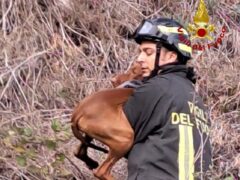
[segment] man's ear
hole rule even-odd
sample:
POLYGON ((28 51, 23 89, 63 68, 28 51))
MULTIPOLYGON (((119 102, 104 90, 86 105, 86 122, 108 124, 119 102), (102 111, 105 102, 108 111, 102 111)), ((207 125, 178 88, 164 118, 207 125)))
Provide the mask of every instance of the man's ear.
POLYGON ((172 61, 176 61, 178 56, 176 52, 172 51, 170 51, 170 58, 172 61))

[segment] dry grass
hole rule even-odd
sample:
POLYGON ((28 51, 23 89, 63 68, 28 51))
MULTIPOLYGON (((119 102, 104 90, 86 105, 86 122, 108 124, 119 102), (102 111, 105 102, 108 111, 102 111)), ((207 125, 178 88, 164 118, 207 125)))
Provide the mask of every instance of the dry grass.
MULTIPOLYGON (((72 136, 69 126, 70 115, 75 104, 84 97, 100 89, 111 87, 109 79, 113 74, 127 69, 137 55, 135 42, 127 40, 129 36, 141 19, 158 15, 176 18, 185 24, 191 20, 197 5, 197 1, 187 0, 169 0, 165 1, 145 0, 57 0, 0 0, 0 23, 0 118, 0 179, 75 179, 93 179, 92 173, 83 164, 73 157, 73 151, 79 142, 72 136)), ((214 157, 214 165, 211 173, 213 179, 223 179, 228 176, 240 177, 240 80, 240 63, 239 59, 240 53, 240 4, 233 0, 209 0, 207 4, 212 21, 216 28, 215 36, 218 36, 224 24, 228 29, 223 40, 222 45, 217 48, 195 54, 195 59, 192 63, 196 68, 201 78, 197 85, 199 91, 202 95, 206 104, 210 107, 210 115, 212 122, 212 141, 214 157)), ((114 167, 114 175, 120 180, 126 178, 126 160, 122 160, 114 167)), ((91 151, 91 155, 100 160, 104 158, 103 154, 91 151)))

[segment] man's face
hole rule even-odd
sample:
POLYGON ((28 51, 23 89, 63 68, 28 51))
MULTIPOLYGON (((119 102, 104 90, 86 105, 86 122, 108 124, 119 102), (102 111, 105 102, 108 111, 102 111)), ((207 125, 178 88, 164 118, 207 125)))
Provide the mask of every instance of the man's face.
MULTIPOLYGON (((149 42, 145 41, 147 42, 142 42, 140 46, 139 47, 139 51, 140 51, 139 55, 137 59, 137 62, 140 63, 142 69, 143 75, 143 77, 148 77, 151 73, 151 72, 154 68, 155 59, 156 55, 156 44, 152 42, 149 42)), ((159 65, 164 65, 164 64, 176 61, 177 56, 176 53, 167 50, 167 49, 163 47, 161 48, 160 57, 160 61, 159 65)))

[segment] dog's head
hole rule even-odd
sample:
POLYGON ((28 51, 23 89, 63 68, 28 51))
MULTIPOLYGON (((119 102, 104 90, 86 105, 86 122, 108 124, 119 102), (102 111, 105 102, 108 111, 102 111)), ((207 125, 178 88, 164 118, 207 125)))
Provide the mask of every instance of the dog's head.
POLYGON ((141 80, 143 79, 142 74, 142 70, 140 64, 135 62, 127 72, 125 73, 114 76, 111 80, 112 85, 115 87, 116 87, 125 82, 131 80, 141 80))

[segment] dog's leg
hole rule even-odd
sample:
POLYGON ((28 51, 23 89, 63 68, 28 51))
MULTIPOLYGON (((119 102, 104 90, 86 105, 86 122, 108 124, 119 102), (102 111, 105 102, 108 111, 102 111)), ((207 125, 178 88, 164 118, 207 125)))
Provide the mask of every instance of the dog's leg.
POLYGON ((101 180, 114 180, 113 176, 111 174, 111 170, 115 163, 128 152, 132 144, 133 140, 132 138, 126 139, 122 141, 118 141, 114 140, 110 145, 110 150, 107 159, 94 171, 94 175, 101 180))
POLYGON ((111 174, 111 170, 113 165, 118 161, 120 157, 118 157, 114 156, 113 151, 112 153, 111 149, 106 160, 93 172, 95 177, 99 178, 101 180, 114 180, 113 176, 111 174))
POLYGON ((89 143, 93 140, 92 139, 90 136, 86 135, 85 134, 84 140, 85 140, 84 142, 86 143, 81 142, 83 143, 79 146, 78 151, 75 155, 75 156, 81 160, 86 163, 86 164, 91 170, 97 168, 98 166, 98 162, 94 161, 93 159, 88 156, 87 152, 88 146, 87 144, 91 144, 89 143))
POLYGON ((117 161, 122 157, 125 155, 126 151, 128 149, 127 147, 125 151, 125 149, 111 149, 107 158, 97 169, 93 171, 95 177, 99 178, 101 180, 114 180, 114 178, 111 174, 111 172, 112 168, 117 161))

